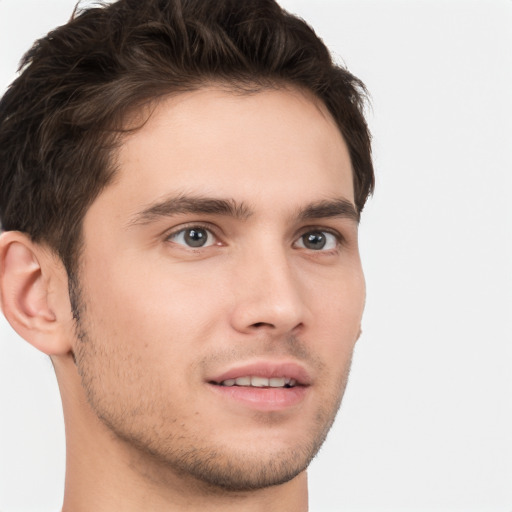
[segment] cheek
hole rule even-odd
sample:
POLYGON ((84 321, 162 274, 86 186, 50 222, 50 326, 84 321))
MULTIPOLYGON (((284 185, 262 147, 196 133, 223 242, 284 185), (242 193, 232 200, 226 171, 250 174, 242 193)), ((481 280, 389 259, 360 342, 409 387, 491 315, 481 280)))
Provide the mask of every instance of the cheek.
POLYGON ((164 402, 178 403, 180 398, 172 392, 180 385, 191 387, 191 378, 188 371, 191 367, 191 350, 202 338, 199 333, 203 329, 188 309, 194 294, 185 295, 178 287, 146 275, 126 274, 118 267, 119 272, 98 272, 88 280, 83 276, 87 284, 83 291, 84 306, 83 327, 89 339, 84 344, 83 370, 86 388, 92 390, 92 401, 97 409, 108 414, 118 411, 117 403, 127 407, 145 400, 144 396, 152 397, 144 411, 145 416, 153 414, 151 403, 159 397, 164 402), (103 393, 106 389, 110 390, 108 394, 103 393), (122 275, 129 275, 125 280, 122 275))
POLYGON ((309 279, 304 281, 305 292, 309 297, 311 307, 316 309, 318 315, 328 317, 334 322, 341 322, 350 325, 354 323, 359 323, 364 309, 366 293, 364 276, 360 265, 355 265, 342 268, 339 271, 320 276, 313 276, 309 279))
POLYGON ((204 338, 201 334, 213 328, 213 323, 219 319, 221 307, 218 295, 214 291, 218 288, 213 280, 205 282, 204 276, 187 270, 181 266, 164 265, 150 264, 118 265, 114 268, 104 268, 86 277, 87 319, 92 328, 112 343, 126 345, 127 351, 149 349, 156 359, 168 352, 175 354, 185 348, 189 349, 194 340, 204 338))
POLYGON ((322 288, 314 286, 310 290, 313 317, 315 324, 315 333, 320 341, 318 349, 324 351, 326 357, 332 357, 338 360, 350 358, 355 344, 359 336, 361 328, 361 322, 365 301, 365 283, 363 273, 359 268, 332 279, 322 288))

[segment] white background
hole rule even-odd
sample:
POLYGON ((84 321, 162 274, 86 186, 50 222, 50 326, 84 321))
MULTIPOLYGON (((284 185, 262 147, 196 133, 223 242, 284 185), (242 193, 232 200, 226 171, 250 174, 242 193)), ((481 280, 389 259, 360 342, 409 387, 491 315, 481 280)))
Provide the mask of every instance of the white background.
MULTIPOLYGON (((365 81, 372 95, 373 109, 368 115, 373 133, 377 183, 376 194, 364 212, 361 229, 361 242, 368 287, 368 297, 362 336, 357 346, 349 388, 335 426, 310 471, 311 512, 340 511, 396 512, 401 511, 512 512, 512 208, 509 201, 512 184, 512 0, 313 1, 283 0, 282 5, 308 20, 341 62, 365 81)), ((58 512, 61 502, 64 468, 64 436, 58 391, 50 362, 13 333, 3 318, 0 322, 0 511, 58 512)), ((17 61, 35 38, 68 19, 75 0, 0 0, 0 91, 13 79, 17 61)))

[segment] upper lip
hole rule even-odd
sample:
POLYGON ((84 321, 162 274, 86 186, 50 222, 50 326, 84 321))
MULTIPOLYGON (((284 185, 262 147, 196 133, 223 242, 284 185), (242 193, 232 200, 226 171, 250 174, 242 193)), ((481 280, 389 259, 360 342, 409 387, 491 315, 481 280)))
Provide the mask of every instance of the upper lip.
POLYGON ((309 373, 304 366, 296 362, 290 361, 286 362, 264 361, 258 361, 234 366, 208 379, 208 382, 212 382, 218 384, 229 379, 236 379, 240 377, 255 376, 269 378, 277 378, 282 377, 296 380, 297 385, 307 386, 311 384, 311 378, 309 373))

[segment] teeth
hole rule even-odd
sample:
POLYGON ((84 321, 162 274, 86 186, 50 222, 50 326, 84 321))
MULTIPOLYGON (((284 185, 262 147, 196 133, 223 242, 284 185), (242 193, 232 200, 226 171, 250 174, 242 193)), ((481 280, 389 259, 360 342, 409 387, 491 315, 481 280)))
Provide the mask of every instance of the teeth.
POLYGON ((269 380, 268 378, 260 377, 253 377, 255 376, 251 377, 251 386, 256 387, 268 387, 269 385, 269 380))
POLYGON ((297 383, 295 379, 280 377, 268 378, 256 376, 246 376, 233 379, 228 379, 221 382, 221 385, 230 387, 235 386, 269 387, 277 388, 288 387, 294 387, 297 383))

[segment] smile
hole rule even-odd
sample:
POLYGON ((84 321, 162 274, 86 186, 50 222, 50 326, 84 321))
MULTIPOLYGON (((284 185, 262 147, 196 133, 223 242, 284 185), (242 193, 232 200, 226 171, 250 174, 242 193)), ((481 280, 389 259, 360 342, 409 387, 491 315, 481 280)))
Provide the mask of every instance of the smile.
POLYGON ((302 364, 291 361, 256 361, 235 366, 220 372, 217 376, 212 376, 206 380, 210 390, 225 403, 235 407, 236 413, 240 413, 240 407, 252 410, 271 412, 284 411, 296 407, 303 402, 310 393, 313 382, 308 371, 302 364))
POLYGON ((269 378, 257 376, 245 376, 234 379, 227 379, 219 383, 218 385, 230 387, 234 386, 249 387, 256 387, 261 388, 265 387, 276 388, 291 388, 296 386, 297 382, 295 379, 284 377, 277 377, 269 378))

